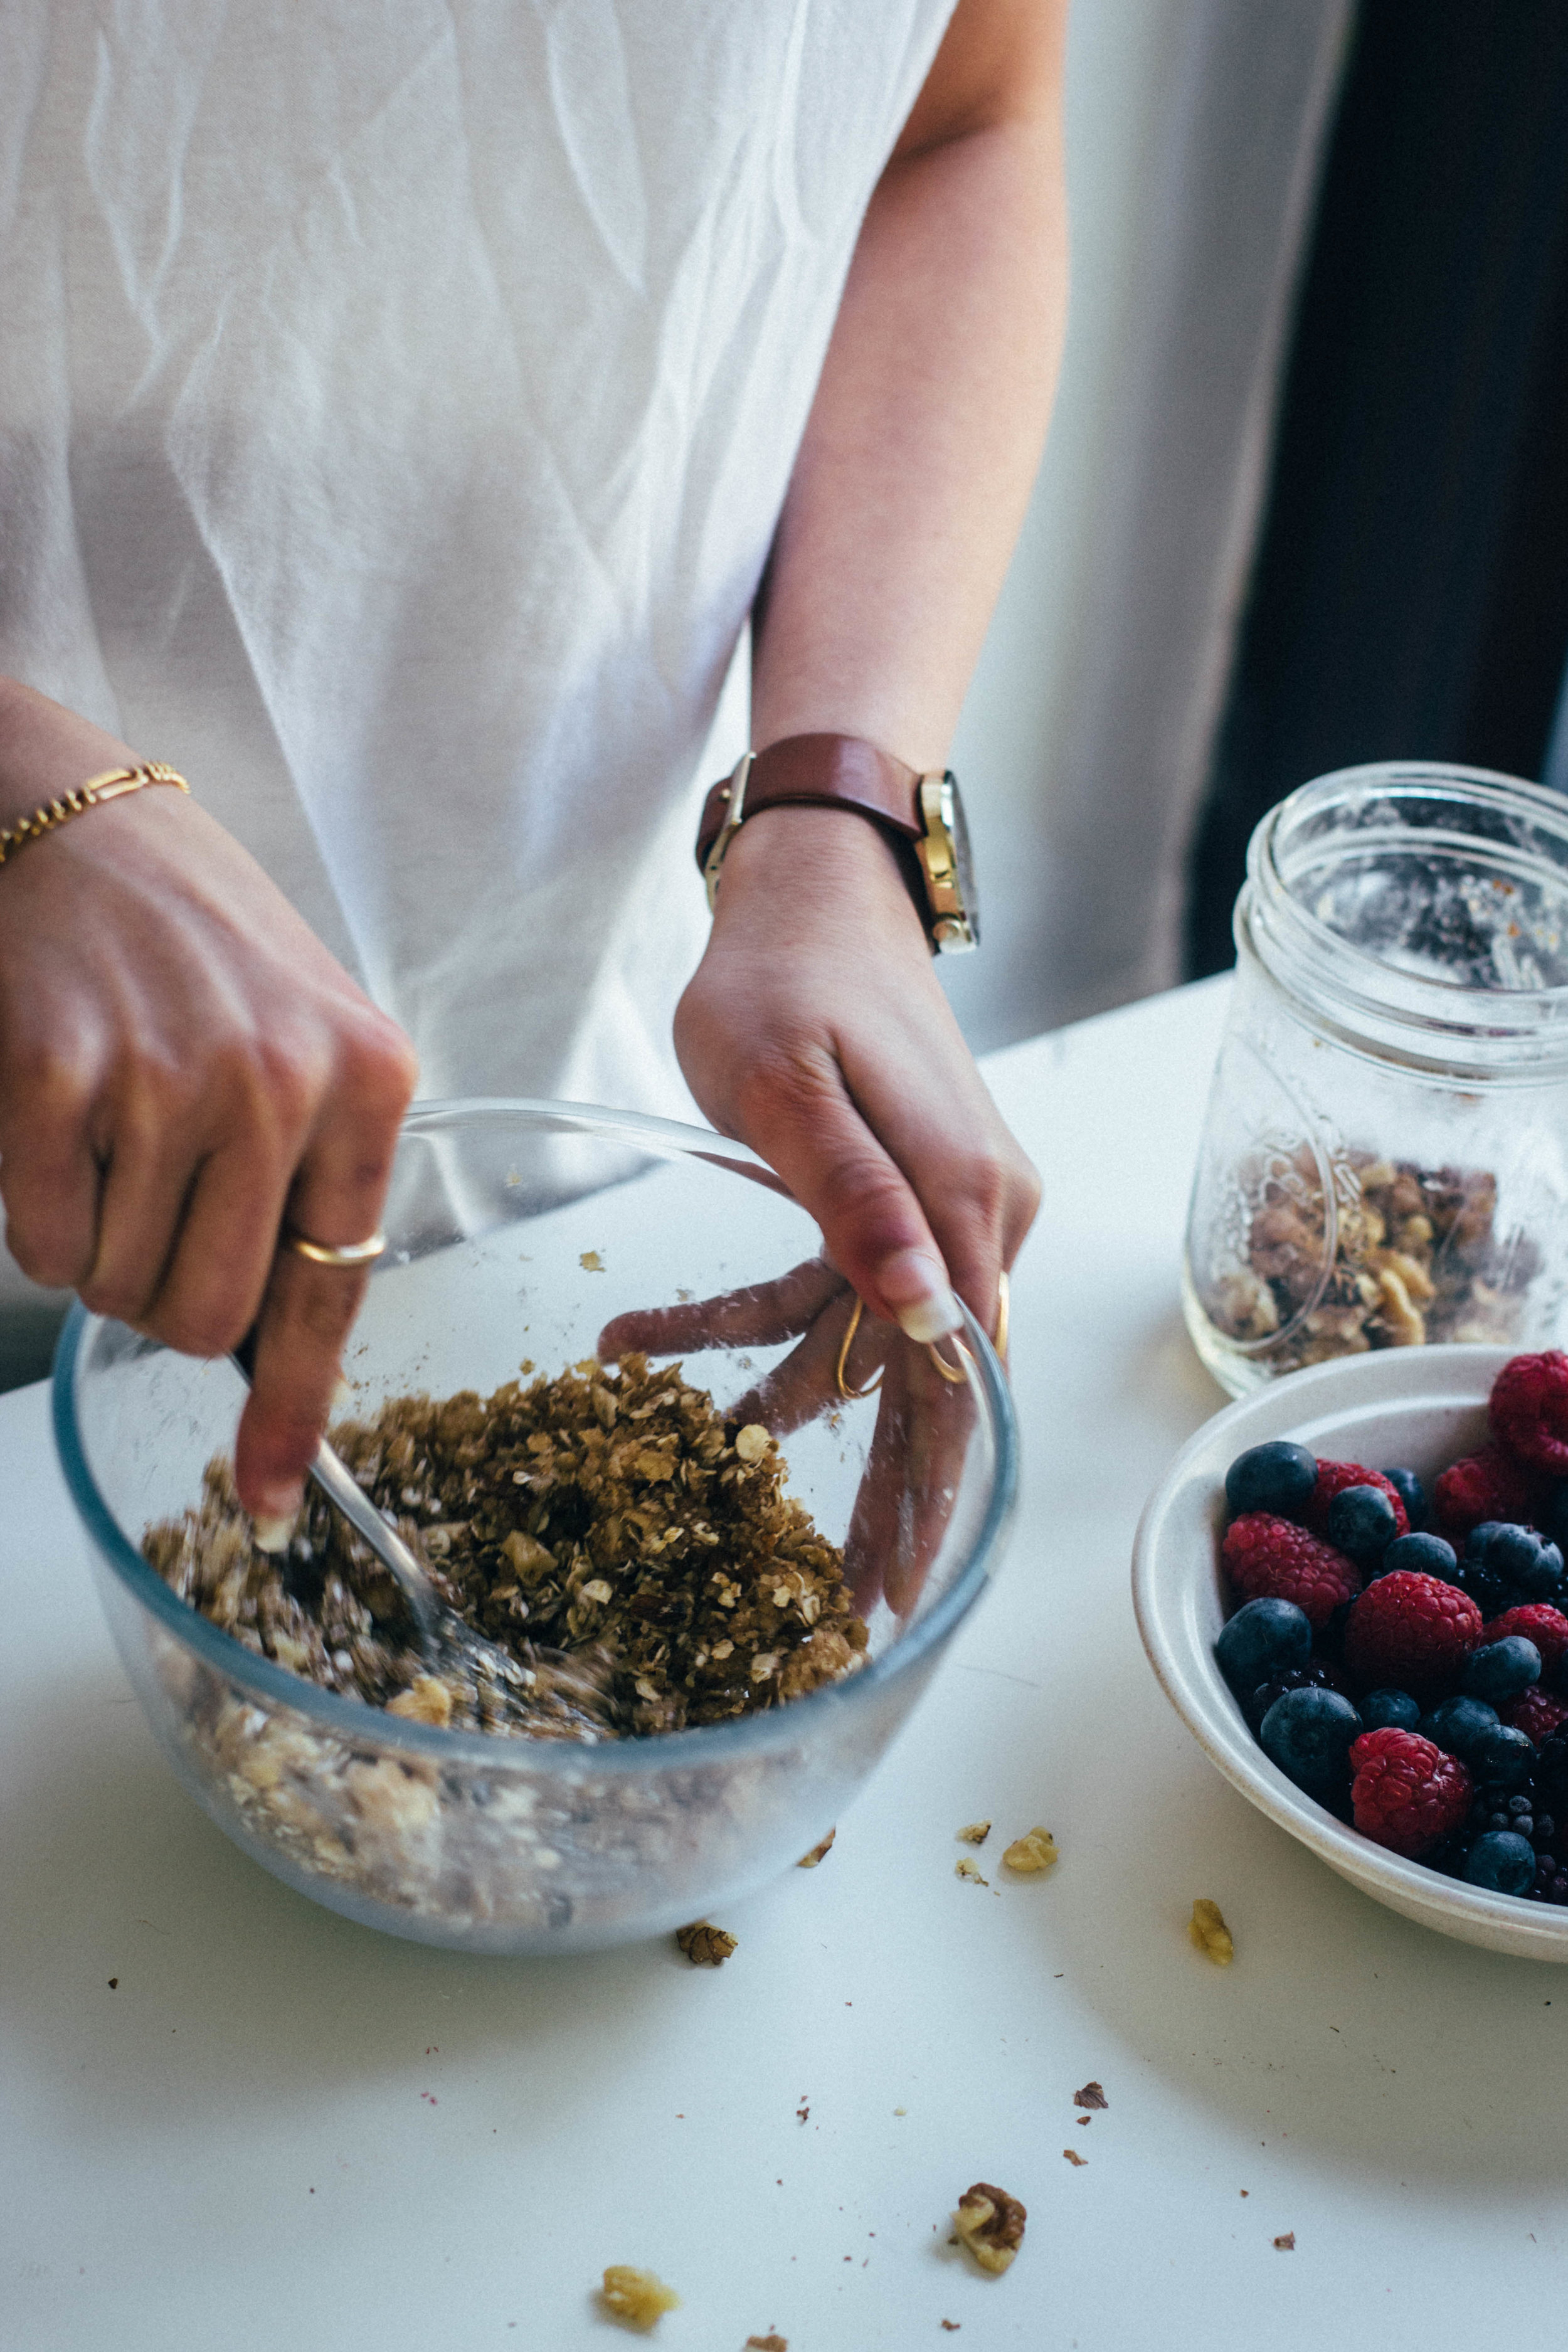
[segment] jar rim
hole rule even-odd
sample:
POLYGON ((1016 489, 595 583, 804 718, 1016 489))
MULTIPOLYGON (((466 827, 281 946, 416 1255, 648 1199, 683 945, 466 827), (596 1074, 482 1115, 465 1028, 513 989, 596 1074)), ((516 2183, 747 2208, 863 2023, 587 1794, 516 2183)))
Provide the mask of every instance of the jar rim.
POLYGON ((1358 1050, 1456 1076, 1540 1077, 1568 1068, 1568 984, 1488 988, 1408 969, 1349 938, 1302 896, 1301 882, 1342 856, 1363 858, 1381 845, 1406 856, 1423 845, 1397 804, 1447 803, 1474 822, 1453 828, 1426 827, 1424 838, 1435 849, 1464 845, 1467 859, 1493 866, 1512 884, 1531 878, 1562 895, 1568 950, 1568 800, 1546 788, 1498 772, 1445 761, 1401 761, 1362 763, 1310 780, 1274 806, 1255 828, 1247 850, 1247 877, 1235 909, 1237 950, 1255 957, 1278 984, 1324 1027, 1358 1050), (1380 832, 1378 811, 1390 803, 1387 825, 1380 832))

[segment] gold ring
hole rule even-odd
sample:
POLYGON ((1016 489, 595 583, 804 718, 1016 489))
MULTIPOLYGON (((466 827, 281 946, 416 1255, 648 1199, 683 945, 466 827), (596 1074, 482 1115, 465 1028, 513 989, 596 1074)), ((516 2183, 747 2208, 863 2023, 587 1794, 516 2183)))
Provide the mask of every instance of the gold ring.
POLYGON ((857 1296, 838 1353, 836 1370, 836 1378, 838 1392, 845 1401, 855 1401, 873 1394, 881 1383, 882 1372, 879 1369, 874 1381, 859 1388, 848 1386, 846 1376, 848 1355, 862 1318, 864 1302, 857 1296))
POLYGON ((286 1228, 281 1236, 283 1244, 299 1255, 315 1264, 338 1268, 355 1268, 374 1263, 387 1248, 386 1237, 379 1231, 359 1244, 338 1246, 323 1244, 286 1228))
POLYGON ((953 1385, 963 1384, 968 1379, 967 1356, 955 1337, 954 1345, 961 1360, 957 1369, 949 1366, 941 1355, 936 1343, 928 1343, 928 1352, 934 1366, 944 1381, 953 1385))
POLYGON ((1010 1310, 1010 1286, 1008 1274, 1004 1269, 998 1276, 998 1307, 995 1335, 994 1344, 995 1353, 1005 1368, 1007 1358, 1010 1310))

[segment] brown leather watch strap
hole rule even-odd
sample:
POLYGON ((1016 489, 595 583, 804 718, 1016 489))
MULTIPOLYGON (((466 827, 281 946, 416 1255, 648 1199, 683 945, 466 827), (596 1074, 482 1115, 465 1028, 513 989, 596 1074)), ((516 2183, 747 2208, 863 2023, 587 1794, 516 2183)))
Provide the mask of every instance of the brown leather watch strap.
MULTIPOLYGON (((811 733, 784 739, 769 746, 752 759, 743 787, 742 819, 781 803, 844 808, 858 814, 912 844, 923 839, 925 827, 919 805, 919 772, 862 739, 834 733, 811 733)), ((697 863, 705 872, 714 845, 728 822, 732 780, 728 778, 710 790, 704 803, 697 845, 697 863)))

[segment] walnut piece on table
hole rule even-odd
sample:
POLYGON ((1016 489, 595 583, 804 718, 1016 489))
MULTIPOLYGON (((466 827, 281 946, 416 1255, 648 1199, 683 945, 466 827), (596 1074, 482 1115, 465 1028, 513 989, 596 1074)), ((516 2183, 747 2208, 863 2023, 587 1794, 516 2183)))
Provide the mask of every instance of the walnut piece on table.
POLYGON ((952 2217, 959 2239, 980 2266, 992 2273, 1001 2273, 1010 2266, 1022 2244, 1027 2211, 1021 2202, 993 2184, 975 2182, 963 2194, 952 2217))
POLYGON ((788 2352, 787 2339, 775 2333, 770 2333, 764 2336, 752 2336, 747 2338, 744 2352, 788 2352))
POLYGON ((1037 1825, 1007 1846, 1003 1854, 1004 1864, 1015 1873, 1026 1874, 1043 1872, 1056 1864, 1060 1857, 1052 1834, 1047 1828, 1037 1825))
POLYGON ((984 1886, 988 1885, 978 1866, 969 1856, 960 1857, 955 1865, 955 1873, 960 1878, 984 1886))
POLYGON ((816 1868, 831 1850, 836 1839, 837 1830, 834 1827, 828 1831, 825 1837, 805 1854, 801 1857, 796 1866, 802 1868, 816 1868))
POLYGON ((1191 1942, 1216 1965, 1228 1966, 1234 1958, 1234 1942, 1230 1932, 1216 1904, 1206 1898, 1196 1898, 1194 1903, 1188 1931, 1191 1942))
POLYGON ((955 1833, 960 1840, 977 1846, 984 1845, 993 1823, 989 1820, 969 1823, 955 1833))
POLYGON ((676 1942, 680 1950, 692 1965, 716 1967, 723 1964, 737 1948, 737 1939, 734 1936, 705 1920, 698 1920, 676 1931, 676 1942))
POLYGON ((653 2273, 627 2265, 611 2265, 604 2271, 600 2300, 605 2312, 626 2326, 646 2333, 650 2331, 663 2314, 679 2306, 680 2298, 653 2273))
POLYGON ((1091 2080, 1072 2095, 1072 2104, 1079 2108, 1090 2110, 1107 2110, 1109 2104, 1101 2084, 1097 2081, 1091 2080))

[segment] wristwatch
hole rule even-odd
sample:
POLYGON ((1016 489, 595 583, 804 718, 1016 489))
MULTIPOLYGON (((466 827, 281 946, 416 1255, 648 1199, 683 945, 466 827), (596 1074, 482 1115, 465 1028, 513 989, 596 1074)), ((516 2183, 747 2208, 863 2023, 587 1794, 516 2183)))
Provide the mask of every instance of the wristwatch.
POLYGON ((816 732, 782 740, 758 754, 745 753, 729 778, 712 787, 705 799, 696 853, 713 908, 723 860, 742 823, 764 808, 786 804, 843 808, 879 825, 895 847, 934 953, 963 952, 979 946, 978 905, 963 805, 956 780, 949 771, 921 773, 863 739, 816 732))

